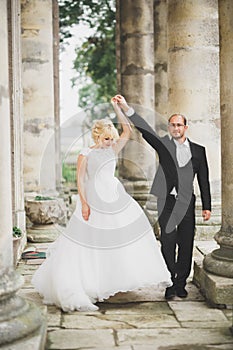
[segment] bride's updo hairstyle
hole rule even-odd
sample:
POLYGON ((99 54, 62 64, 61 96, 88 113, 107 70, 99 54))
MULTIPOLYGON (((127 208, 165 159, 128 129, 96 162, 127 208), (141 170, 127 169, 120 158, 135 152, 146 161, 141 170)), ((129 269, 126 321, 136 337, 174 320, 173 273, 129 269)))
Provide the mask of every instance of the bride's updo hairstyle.
POLYGON ((117 130, 111 120, 107 119, 103 119, 97 120, 95 121, 92 127, 92 137, 95 143, 97 143, 99 138, 103 139, 104 138, 109 138, 114 140, 115 142, 119 137, 119 135, 117 130))

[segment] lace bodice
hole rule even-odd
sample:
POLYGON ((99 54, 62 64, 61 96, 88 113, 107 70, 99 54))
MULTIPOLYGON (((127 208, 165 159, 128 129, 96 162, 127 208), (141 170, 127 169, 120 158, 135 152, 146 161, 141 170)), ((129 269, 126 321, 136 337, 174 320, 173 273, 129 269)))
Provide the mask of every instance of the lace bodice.
POLYGON ((106 180, 110 178, 114 177, 115 170, 116 164, 116 159, 115 154, 112 148, 102 148, 94 149, 88 148, 81 151, 80 154, 85 155, 87 158, 87 179, 89 180, 93 179, 97 177, 101 180, 106 180))

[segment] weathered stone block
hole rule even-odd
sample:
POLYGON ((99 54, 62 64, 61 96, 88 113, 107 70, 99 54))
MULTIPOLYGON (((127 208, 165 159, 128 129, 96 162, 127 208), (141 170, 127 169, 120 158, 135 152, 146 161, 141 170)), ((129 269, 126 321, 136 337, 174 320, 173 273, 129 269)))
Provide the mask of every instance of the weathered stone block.
POLYGON ((48 333, 48 344, 47 349, 76 349, 84 347, 98 347, 102 349, 106 347, 115 345, 114 338, 112 330, 56 330, 48 333))

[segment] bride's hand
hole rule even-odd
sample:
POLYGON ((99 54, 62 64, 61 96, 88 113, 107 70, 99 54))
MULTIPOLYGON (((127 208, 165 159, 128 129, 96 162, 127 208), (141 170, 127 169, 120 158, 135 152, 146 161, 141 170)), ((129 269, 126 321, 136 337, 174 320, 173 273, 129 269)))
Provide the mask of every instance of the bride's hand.
POLYGON ((84 220, 88 221, 90 214, 90 208, 88 204, 87 203, 83 203, 85 204, 82 204, 82 215, 84 220))
POLYGON ((111 103, 115 112, 117 113, 118 111, 118 113, 121 112, 121 109, 118 103, 116 98, 114 97, 112 98, 111 99, 111 103))
POLYGON ((118 106, 126 112, 129 108, 130 108, 125 99, 123 96, 118 94, 119 95, 115 95, 113 98, 115 103, 116 102, 118 106))

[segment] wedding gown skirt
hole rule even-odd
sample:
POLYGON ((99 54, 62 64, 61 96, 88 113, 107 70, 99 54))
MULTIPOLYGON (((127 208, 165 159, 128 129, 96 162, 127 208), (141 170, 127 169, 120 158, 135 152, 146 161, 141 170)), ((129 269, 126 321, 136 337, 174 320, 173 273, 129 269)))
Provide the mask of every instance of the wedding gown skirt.
POLYGON ((32 281, 35 288, 42 296, 45 304, 54 304, 66 311, 78 310, 82 311, 98 309, 95 302, 104 300, 118 292, 131 291, 141 287, 154 285, 155 289, 159 284, 171 285, 170 276, 160 250, 159 246, 149 222, 141 207, 125 190, 121 183, 114 175, 116 162, 114 153, 112 149, 90 149, 84 149, 81 153, 87 157, 87 176, 85 187, 87 201, 90 206, 91 213, 88 222, 82 218, 81 203, 78 196, 76 208, 67 226, 56 240, 50 246, 47 252, 46 259, 34 274, 32 281))

